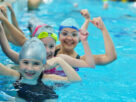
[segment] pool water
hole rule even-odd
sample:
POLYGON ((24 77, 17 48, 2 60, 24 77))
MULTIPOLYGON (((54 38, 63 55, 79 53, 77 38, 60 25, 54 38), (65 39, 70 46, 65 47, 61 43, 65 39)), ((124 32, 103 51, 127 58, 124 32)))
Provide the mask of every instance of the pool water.
MULTIPOLYGON (((54 26, 57 34, 58 28, 62 20, 69 17, 75 18, 80 25, 80 26, 84 23, 84 19, 79 12, 80 9, 88 9, 91 15, 91 18, 101 16, 105 24, 114 43, 117 54, 117 60, 107 65, 101 66, 96 66, 96 69, 83 68, 78 72, 82 79, 82 82, 72 84, 67 87, 64 87, 57 90, 56 91, 59 96, 59 102, 116 102, 136 102, 136 68, 135 70, 136 62, 135 64, 136 58, 136 22, 136 7, 132 6, 134 4, 132 3, 109 2, 109 9, 106 10, 102 9, 102 4, 101 0, 55 0, 50 3, 46 4, 42 4, 39 9, 31 12, 23 12, 23 16, 20 18, 18 18, 20 28, 21 28, 28 38, 30 33, 27 28, 27 23, 31 16, 37 16, 47 24, 54 26), (78 8, 74 8, 73 5, 74 2, 78 3, 78 8)), ((93 54, 101 54, 105 53, 104 47, 104 43, 101 31, 95 27, 90 23, 88 30, 90 34, 88 40, 90 46, 93 54)), ((1 57, 0 62, 5 64, 12 63, 5 55, 2 51, 0 51, 1 57)), ((76 50, 80 55, 84 55, 83 47, 81 43, 79 43, 76 50)), ((11 44, 10 45, 14 50, 19 51, 21 47, 17 47, 11 44)), ((14 96, 14 91, 6 92, 12 96, 14 96)), ((6 81, 1 81, 1 90, 3 90, 2 84, 6 81)), ((9 90, 13 90, 10 87, 9 90)), ((56 43, 59 44, 59 42, 56 43)), ((3 76, 0 77, 3 78, 3 76)))

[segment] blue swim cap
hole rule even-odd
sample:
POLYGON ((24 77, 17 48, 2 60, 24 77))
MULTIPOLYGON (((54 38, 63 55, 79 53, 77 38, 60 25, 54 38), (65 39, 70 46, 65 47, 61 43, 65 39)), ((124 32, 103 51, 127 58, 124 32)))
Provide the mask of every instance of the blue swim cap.
POLYGON ((44 64, 46 64, 46 50, 44 45, 38 38, 34 37, 33 38, 27 41, 26 41, 21 50, 19 54, 19 60, 26 59, 35 59, 40 61, 44 64))
POLYGON ((64 28, 72 28, 77 30, 78 31, 79 30, 79 26, 75 20, 76 19, 70 18, 68 18, 64 20, 61 24, 59 28, 59 32, 60 31, 64 28))

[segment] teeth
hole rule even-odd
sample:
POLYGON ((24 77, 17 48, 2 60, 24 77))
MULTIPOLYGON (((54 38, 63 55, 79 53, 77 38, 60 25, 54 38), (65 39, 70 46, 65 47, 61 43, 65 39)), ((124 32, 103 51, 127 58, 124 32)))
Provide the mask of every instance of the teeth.
POLYGON ((73 44, 73 42, 71 42, 65 41, 66 44, 73 44))
POLYGON ((34 72, 32 73, 26 72, 26 74, 32 75, 36 74, 34 72))

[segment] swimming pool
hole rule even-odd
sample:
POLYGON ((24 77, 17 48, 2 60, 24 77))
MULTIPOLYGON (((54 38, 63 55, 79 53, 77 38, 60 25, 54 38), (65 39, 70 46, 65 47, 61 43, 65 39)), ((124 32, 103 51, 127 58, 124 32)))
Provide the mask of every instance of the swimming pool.
MULTIPOLYGON (((131 7, 132 3, 110 2, 110 6, 108 10, 102 10, 102 4, 101 0, 73 0, 80 5, 78 8, 73 8, 73 4, 72 0, 55 0, 50 3, 45 5, 41 5, 38 10, 30 12, 24 12, 23 17, 18 18, 20 27, 25 33, 28 38, 30 32, 26 29, 29 18, 36 13, 36 16, 43 20, 46 23, 51 25, 55 27, 57 33, 57 30, 61 21, 68 17, 74 17, 80 25, 85 21, 78 11, 80 9, 87 8, 90 13, 92 18, 94 17, 101 16, 107 28, 114 43, 118 57, 117 60, 110 64, 103 66, 98 66, 94 69, 88 69, 86 68, 80 69, 79 73, 82 79, 82 82, 78 83, 71 84, 70 86, 57 90, 57 92, 59 95, 59 102, 70 102, 68 101, 75 102, 136 102, 136 87, 135 89, 136 81, 136 73, 135 69, 136 53, 136 25, 135 20, 136 22, 136 16, 135 7, 131 7)), ((88 39, 90 47, 91 47, 93 54, 100 54, 104 53, 104 44, 102 34, 97 28, 90 24, 88 31, 91 33, 88 39)), ((4 55, 2 51, 0 51, 1 57, 0 62, 7 64, 12 62, 4 55)), ((76 50, 80 55, 84 54, 81 43, 80 42, 76 50)), ((7 92, 7 93, 14 96, 14 91, 11 87, 7 92)), ((20 48, 15 46, 11 44, 12 48, 19 52, 20 48)), ((0 85, 2 90, 7 89, 2 87, 3 83, 8 83, 3 80, 0 85)), ((1 80, 3 77, 1 75, 1 80)))

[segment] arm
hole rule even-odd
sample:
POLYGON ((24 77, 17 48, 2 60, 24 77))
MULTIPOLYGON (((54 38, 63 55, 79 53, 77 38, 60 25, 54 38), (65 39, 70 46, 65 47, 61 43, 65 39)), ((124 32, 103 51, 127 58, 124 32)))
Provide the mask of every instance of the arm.
POLYGON ((87 30, 88 26, 90 22, 90 15, 87 9, 84 9, 80 11, 81 15, 85 18, 85 21, 81 28, 83 30, 87 30))
POLYGON ((54 58, 50 59, 46 62, 49 64, 55 66, 60 65, 63 70, 67 76, 68 77, 57 76, 59 75, 45 75, 47 76, 43 78, 55 80, 68 81, 72 82, 76 81, 80 81, 81 79, 74 69, 61 58, 60 57, 56 57, 54 58))
POLYGON ((91 22, 98 28, 102 31, 104 39, 105 49, 106 53, 102 55, 94 55, 95 63, 95 64, 100 65, 108 64, 109 63, 113 61, 117 58, 116 53, 114 46, 114 45, 111 38, 110 37, 108 32, 101 18, 99 16, 98 18, 94 18, 91 22))
MULTIPOLYGON (((116 59, 117 58, 116 53, 114 46, 114 45, 111 38, 110 37, 108 32, 102 20, 100 19, 102 18, 97 17, 99 18, 94 18, 93 20, 89 20, 89 21, 101 30, 103 34, 105 47, 105 52, 107 53, 100 55, 94 55, 94 58, 95 64, 100 65, 104 65, 110 63, 116 59)), ((81 13, 85 18, 86 20, 81 29, 82 29, 86 30, 88 27, 89 22, 85 22, 88 21, 89 15, 89 13, 85 10, 86 11, 82 10, 81 13)), ((84 59, 87 57, 85 56, 80 57, 83 59, 84 59)))
POLYGON ((87 38, 89 34, 88 33, 86 30, 81 29, 79 33, 81 42, 82 42, 84 49, 85 53, 84 57, 85 55, 84 59, 83 57, 79 58, 83 60, 89 65, 87 66, 94 68, 95 66, 95 64, 93 56, 91 52, 91 50, 88 43, 87 38))
POLYGON ((83 45, 85 53, 84 57, 79 58, 83 60, 89 65, 87 66, 94 68, 95 66, 93 55, 92 56, 91 49, 90 48, 87 40, 88 36, 88 32, 86 31, 88 27, 90 20, 90 16, 88 12, 88 10, 84 9, 80 11, 82 12, 81 13, 85 18, 85 22, 82 26, 80 31, 79 29, 79 33, 80 39, 83 45))
MULTIPOLYGON (((63 59, 69 64, 73 67, 79 67, 80 68, 85 67, 89 67, 90 69, 90 65, 88 64, 86 64, 88 63, 84 61, 86 60, 76 59, 74 58, 65 54, 61 54, 57 55, 57 56, 62 58, 63 59)), ((93 68, 93 67, 92 66, 92 68, 93 68)))
POLYGON ((0 75, 12 76, 16 76, 19 77, 20 76, 18 72, 15 70, 8 68, 2 64, 0 62, 0 75))
POLYGON ((20 31, 23 33, 21 29, 19 28, 18 23, 16 18, 15 13, 11 5, 12 4, 7 3, 7 6, 9 10, 11 13, 12 24, 20 31))
POLYGON ((4 32, 2 25, 0 23, 0 41, 1 47, 2 49, 9 58, 11 58, 12 61, 16 63, 18 63, 18 55, 19 57, 18 53, 17 53, 11 49, 10 48, 9 44, 8 43, 7 39, 4 32))
POLYGON ((9 33, 10 31, 11 36, 18 44, 18 45, 22 46, 27 39, 25 37, 22 33, 23 32, 21 32, 15 27, 11 24, 10 23, 6 17, 0 12, 0 19, 5 26, 7 30, 8 28, 9 33))

